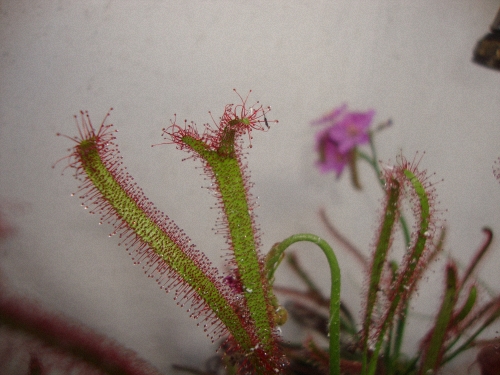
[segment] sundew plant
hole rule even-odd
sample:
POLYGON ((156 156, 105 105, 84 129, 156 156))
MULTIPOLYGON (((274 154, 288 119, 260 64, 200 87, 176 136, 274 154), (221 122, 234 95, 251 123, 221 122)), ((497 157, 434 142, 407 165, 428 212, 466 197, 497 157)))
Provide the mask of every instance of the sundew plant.
MULTIPOLYGON (((350 169, 355 188, 360 186, 355 163, 366 161, 373 167, 384 195, 382 214, 373 245, 371 260, 364 263, 368 270, 364 309, 359 326, 341 301, 340 290, 340 272, 334 252, 325 240, 313 234, 298 233, 267 247, 261 243, 259 227, 254 216, 255 201, 251 192, 252 185, 245 156, 251 146, 253 131, 268 131, 278 121, 268 119, 270 108, 257 103, 250 106, 248 96, 240 98, 239 104, 228 104, 219 118, 198 128, 194 123, 173 121, 164 131, 164 147, 174 145, 202 167, 211 184, 220 216, 216 224, 216 233, 223 236, 227 245, 224 272, 212 264, 203 251, 203 244, 195 246, 186 233, 150 201, 123 165, 123 160, 115 143, 115 129, 108 122, 109 112, 100 126, 95 127, 86 111, 76 117, 78 136, 69 137, 74 143, 66 162, 81 183, 76 193, 84 206, 101 217, 101 222, 114 226, 112 234, 119 236, 133 259, 198 322, 212 342, 220 343, 221 363, 226 374, 427 374, 438 370, 458 354, 473 346, 475 338, 500 315, 500 298, 496 297, 484 305, 478 306, 478 286, 471 277, 475 267, 489 247, 492 233, 486 228, 487 239, 463 273, 450 258, 446 267, 443 290, 444 295, 432 329, 422 338, 421 349, 415 357, 406 356, 401 351, 409 303, 427 266, 443 247, 444 231, 436 206, 436 191, 432 176, 419 169, 419 158, 410 161, 400 154, 397 163, 381 168, 375 152, 374 135, 380 128, 370 127, 376 111, 350 112, 345 104, 313 123, 320 128, 317 135, 318 166, 322 172, 334 171, 339 178, 346 167, 350 169), (301 321, 298 302, 292 300, 299 295, 319 307, 327 307, 328 317, 315 329, 325 336, 324 340, 311 339, 297 343, 283 341, 278 327, 285 323, 288 315, 301 321), (293 254, 285 257, 285 249, 301 241, 313 242, 325 254, 331 273, 331 291, 327 298, 321 294, 293 254), (274 286, 276 269, 286 257, 307 288, 307 293, 274 286), (404 258, 398 262, 391 258, 396 230, 402 230, 406 249, 404 258), (276 296, 278 292, 291 297, 292 303, 282 307, 276 296), (360 150, 365 144, 370 146, 370 153, 360 150), (411 225, 407 224, 405 215, 411 215, 411 225)), ((334 237, 349 249, 349 243, 333 230, 334 237)), ((321 313, 312 310, 313 318, 322 319, 321 313)), ((197 373, 214 374, 213 370, 196 370, 197 373)), ((185 371, 195 371, 179 365, 185 371)))

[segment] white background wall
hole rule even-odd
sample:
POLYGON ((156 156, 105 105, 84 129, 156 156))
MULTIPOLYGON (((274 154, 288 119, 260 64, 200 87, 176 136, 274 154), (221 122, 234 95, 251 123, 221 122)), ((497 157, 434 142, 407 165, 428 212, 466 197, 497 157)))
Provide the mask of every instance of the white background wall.
MULTIPOLYGON (((364 192, 353 192, 347 174, 337 183, 333 175, 320 175, 314 167, 314 130, 308 122, 343 102, 358 110, 377 109, 377 122, 392 118, 395 126, 376 137, 381 160, 393 160, 401 148, 410 159, 418 151, 427 153, 420 166, 437 174, 439 201, 450 232, 446 249, 464 264, 483 239, 481 228, 487 224, 500 234, 500 186, 491 173, 494 160, 500 156, 500 73, 470 63, 473 46, 486 32, 499 6, 498 0, 339 1, 45 1, 4 0, 0 2, 0 194, 2 209, 18 232, 4 243, 0 256, 2 270, 14 289, 123 342, 168 374, 171 362, 200 364, 216 349, 173 300, 156 286, 117 244, 118 240, 106 238, 112 228, 98 225, 98 218, 84 212, 77 197, 69 197, 78 187, 69 170, 61 177, 64 162, 52 170, 51 165, 66 154, 71 142, 54 134, 76 134, 72 115, 86 108, 97 125, 110 107, 115 107, 110 120, 119 128, 118 141, 127 168, 154 203, 184 228, 197 245, 218 262, 223 240, 212 236, 214 202, 201 186, 207 184, 192 161, 180 162, 185 155, 172 146, 150 147, 162 141, 161 130, 175 114, 201 124, 210 120, 208 111, 221 115, 225 104, 237 101, 233 88, 245 95, 252 88, 252 98, 274 108, 269 117, 281 121, 267 133, 256 134, 249 161, 260 205, 258 212, 265 248, 295 232, 313 232, 329 238, 316 213, 323 206, 337 226, 368 254, 377 220, 380 192, 368 168, 361 168, 364 192)), ((339 251, 344 280, 343 297, 357 313, 364 275, 352 258, 339 251)), ((413 309, 414 315, 433 313, 441 291, 443 263, 437 264, 413 309)), ((326 292, 329 281, 322 253, 303 245, 302 261, 319 279, 326 292)), ((499 242, 481 269, 481 277, 498 292, 499 242)), ((420 317, 412 331, 419 333, 432 322, 420 317)), ((279 273, 278 282, 292 284, 294 278, 284 270, 279 273)), ((407 350, 415 350, 415 339, 408 339, 407 350)), ((472 363, 474 352, 463 363, 472 363)))

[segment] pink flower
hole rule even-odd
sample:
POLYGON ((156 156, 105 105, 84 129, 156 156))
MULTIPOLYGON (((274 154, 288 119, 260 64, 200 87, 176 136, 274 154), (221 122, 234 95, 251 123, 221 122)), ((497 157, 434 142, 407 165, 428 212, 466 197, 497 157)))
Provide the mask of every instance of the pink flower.
POLYGON ((338 143, 330 138, 329 133, 329 127, 317 133, 316 138, 316 148, 319 154, 319 159, 317 164, 321 172, 325 173, 334 170, 338 178, 340 176, 346 164, 348 164, 349 158, 349 154, 342 154, 339 150, 338 143))
POLYGON ((353 151, 359 145, 369 143, 369 134, 368 129, 373 119, 375 112, 374 110, 369 110, 365 112, 351 112, 347 110, 347 104, 343 104, 321 118, 313 121, 312 125, 325 125, 327 126, 316 134, 316 148, 320 156, 318 163, 319 168, 321 172, 335 171, 338 178, 344 169, 354 155, 353 151))

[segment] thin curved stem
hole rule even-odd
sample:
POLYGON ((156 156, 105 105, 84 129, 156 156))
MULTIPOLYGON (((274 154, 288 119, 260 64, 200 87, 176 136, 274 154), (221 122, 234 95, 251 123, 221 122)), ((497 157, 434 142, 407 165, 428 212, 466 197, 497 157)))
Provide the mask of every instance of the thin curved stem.
MULTIPOLYGON (((311 242, 319 246, 325 255, 329 264, 331 275, 330 317, 329 320, 329 346, 330 368, 330 375, 340 375, 340 291, 341 281, 340 270, 337 259, 334 252, 327 242, 321 238, 312 234, 303 233, 293 235, 272 247, 277 258, 291 245, 297 242, 304 241, 311 242)), ((275 269, 275 267, 270 276, 272 277, 275 269)))

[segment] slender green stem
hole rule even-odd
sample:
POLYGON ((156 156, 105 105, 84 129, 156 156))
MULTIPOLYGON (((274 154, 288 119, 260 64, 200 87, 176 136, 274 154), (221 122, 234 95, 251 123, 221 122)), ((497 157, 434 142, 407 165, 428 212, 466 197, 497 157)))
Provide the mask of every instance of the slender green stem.
MULTIPOLYGON (((331 275, 330 319, 329 320, 329 346, 330 368, 330 375, 340 375, 340 292, 341 280, 340 271, 335 253, 326 241, 316 235, 303 233, 301 234, 292 235, 273 247, 276 252, 276 256, 280 256, 288 247, 297 242, 304 241, 311 242, 319 246, 325 255, 329 264, 331 275)), ((269 275, 272 277, 274 272, 269 275)))
POLYGON ((422 365, 420 370, 422 375, 426 374, 430 371, 435 371, 439 366, 443 355, 442 348, 446 335, 449 324, 453 314, 453 309, 456 301, 457 281, 456 268, 451 266, 447 267, 446 284, 446 290, 440 310, 437 316, 433 331, 424 355, 422 365))
POLYGON ((398 361, 401 351, 406 323, 406 319, 408 314, 409 304, 406 302, 404 307, 402 311, 398 316, 398 320, 396 324, 396 333, 394 341, 393 352, 391 356, 393 362, 398 361))
POLYGON ((363 358, 362 360, 363 370, 367 370, 368 358, 368 343, 370 335, 370 329, 372 322, 372 315, 377 301, 377 297, 379 290, 379 284, 387 257, 394 226, 398 215, 398 204, 400 193, 400 185, 398 181, 394 180, 393 185, 387 192, 387 200, 385 205, 384 216, 382 223, 373 258, 373 263, 371 269, 365 315, 363 325, 363 358))
MULTIPOLYGON (((453 325, 458 325, 462 320, 466 318, 474 306, 477 296, 477 288, 473 285, 470 290, 468 297, 466 301, 458 313, 456 313, 453 319, 453 325)), ((456 343, 462 338, 463 331, 458 333, 454 339, 446 345, 445 353, 451 350, 456 343)), ((461 285, 458 286, 461 287, 461 285)), ((458 291, 457 294, 458 296, 458 291)))
MULTIPOLYGON (((386 367, 386 371, 387 375, 391 375, 395 373, 396 369, 396 364, 398 360, 403 337, 406 320, 406 316, 408 308, 407 303, 404 310, 399 313, 397 317, 397 322, 395 326, 391 327, 390 332, 389 339, 387 344, 385 357, 386 367)), ((390 261, 390 265, 393 273, 392 276, 394 282, 397 276, 398 264, 394 261, 390 261)))
POLYGON ((381 178, 381 172, 378 163, 378 159, 375 145, 374 141, 373 132, 370 132, 369 141, 370 148, 372 155, 372 164, 377 175, 381 181, 383 181, 381 178))

